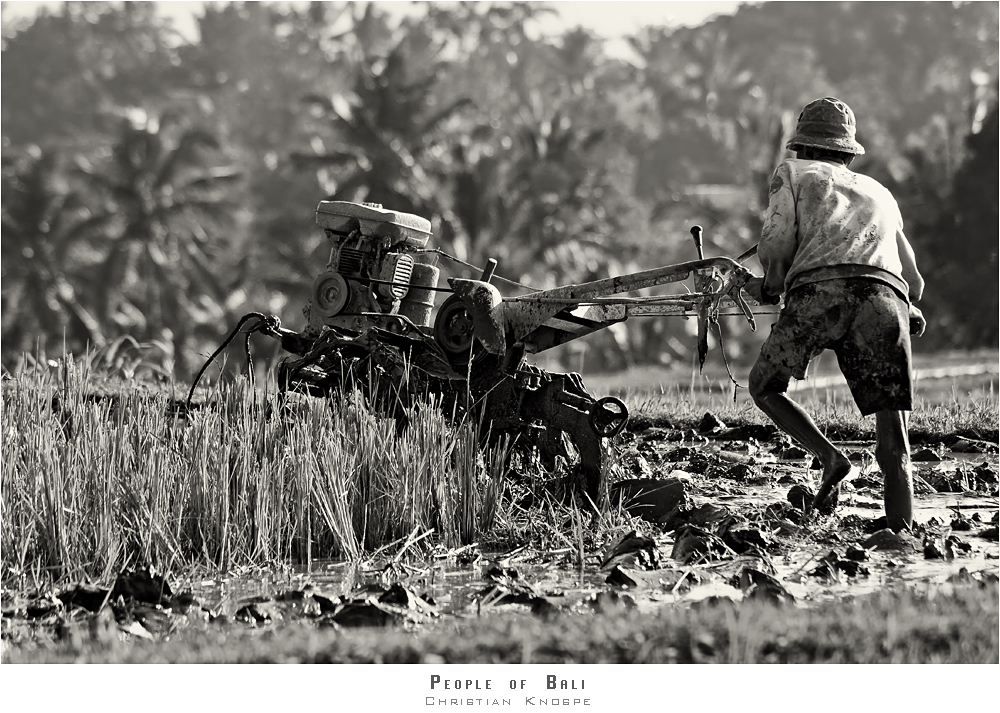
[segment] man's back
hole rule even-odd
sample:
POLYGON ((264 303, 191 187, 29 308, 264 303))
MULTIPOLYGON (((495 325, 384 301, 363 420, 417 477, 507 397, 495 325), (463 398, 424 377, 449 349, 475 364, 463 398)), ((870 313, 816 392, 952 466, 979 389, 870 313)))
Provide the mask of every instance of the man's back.
POLYGON ((772 178, 770 203, 765 219, 760 248, 761 260, 767 270, 771 289, 778 288, 777 279, 786 291, 811 276, 803 274, 821 268, 845 266, 877 275, 884 272, 898 279, 893 286, 907 292, 914 282, 922 285, 922 281, 908 258, 909 247, 902 230, 902 219, 896 202, 888 190, 874 179, 852 171, 844 165, 821 160, 789 159, 779 165, 772 178))

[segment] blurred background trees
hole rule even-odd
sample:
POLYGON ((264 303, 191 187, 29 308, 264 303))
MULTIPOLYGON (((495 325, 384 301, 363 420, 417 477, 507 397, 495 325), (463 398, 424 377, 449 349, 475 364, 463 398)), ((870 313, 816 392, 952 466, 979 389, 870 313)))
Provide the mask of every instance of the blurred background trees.
MULTIPOLYGON (((768 180, 804 102, 834 94, 854 107, 867 154, 853 165, 894 191, 928 284, 923 306, 931 324, 916 349, 998 346, 997 235, 997 7, 995 3, 768 3, 748 5, 694 27, 648 27, 630 39, 630 57, 612 56, 600 38, 579 27, 554 37, 539 33, 537 19, 560 9, 543 3, 432 3, 399 20, 374 3, 210 3, 197 11, 199 40, 184 40, 146 3, 90 2, 13 23, 3 10, 2 84, 2 346, 4 367, 13 368, 23 352, 53 356, 108 344, 126 334, 161 347, 169 370, 185 381, 241 314, 252 310, 277 313, 293 328, 326 254, 312 211, 323 198, 377 202, 432 219, 435 246, 473 265, 496 256, 502 276, 542 288, 691 259, 690 224, 705 226, 707 254, 737 255, 757 241, 768 180)), ((637 320, 589 339, 588 370, 689 357, 693 343, 682 320, 637 320)), ((733 357, 752 352, 760 341, 734 322, 726 344, 733 357)))

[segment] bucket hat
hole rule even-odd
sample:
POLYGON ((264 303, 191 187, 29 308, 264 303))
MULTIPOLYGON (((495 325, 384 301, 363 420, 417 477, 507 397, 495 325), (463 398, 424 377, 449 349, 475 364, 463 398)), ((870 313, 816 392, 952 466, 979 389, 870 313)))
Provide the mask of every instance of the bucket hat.
POLYGON ((854 113, 846 103, 833 97, 827 97, 810 102, 805 106, 799 116, 794 136, 785 147, 792 150, 795 145, 823 148, 862 156, 865 152, 864 147, 856 141, 856 123, 854 113))

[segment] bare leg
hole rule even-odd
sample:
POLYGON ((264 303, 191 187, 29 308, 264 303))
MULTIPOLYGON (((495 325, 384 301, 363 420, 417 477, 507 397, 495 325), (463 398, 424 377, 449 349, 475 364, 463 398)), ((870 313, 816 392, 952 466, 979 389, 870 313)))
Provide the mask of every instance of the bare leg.
POLYGON ((820 505, 837 485, 848 475, 851 469, 851 463, 845 454, 834 446, 819 430, 810 416, 771 381, 767 377, 764 369, 758 364, 751 370, 749 382, 750 393, 758 407, 774 421, 776 425, 798 441, 818 458, 823 468, 821 484, 813 503, 814 507, 820 505))
POLYGON ((908 417, 905 411, 887 411, 876 412, 876 459, 884 477, 884 503, 888 527, 897 532, 912 527, 913 489, 907 426, 908 417))

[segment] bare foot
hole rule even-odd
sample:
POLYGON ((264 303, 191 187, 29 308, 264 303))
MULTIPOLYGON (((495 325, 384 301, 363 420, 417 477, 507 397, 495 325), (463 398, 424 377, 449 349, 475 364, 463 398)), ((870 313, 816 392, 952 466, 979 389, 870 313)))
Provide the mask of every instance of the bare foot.
POLYGON ((840 483, 832 487, 823 501, 814 500, 811 507, 821 514, 825 515, 829 515, 834 513, 839 503, 840 489, 840 483))
POLYGON ((843 479, 850 473, 852 466, 850 460, 842 454, 838 454, 838 456, 830 463, 824 465, 822 481, 813 501, 813 507, 819 509, 843 479))

